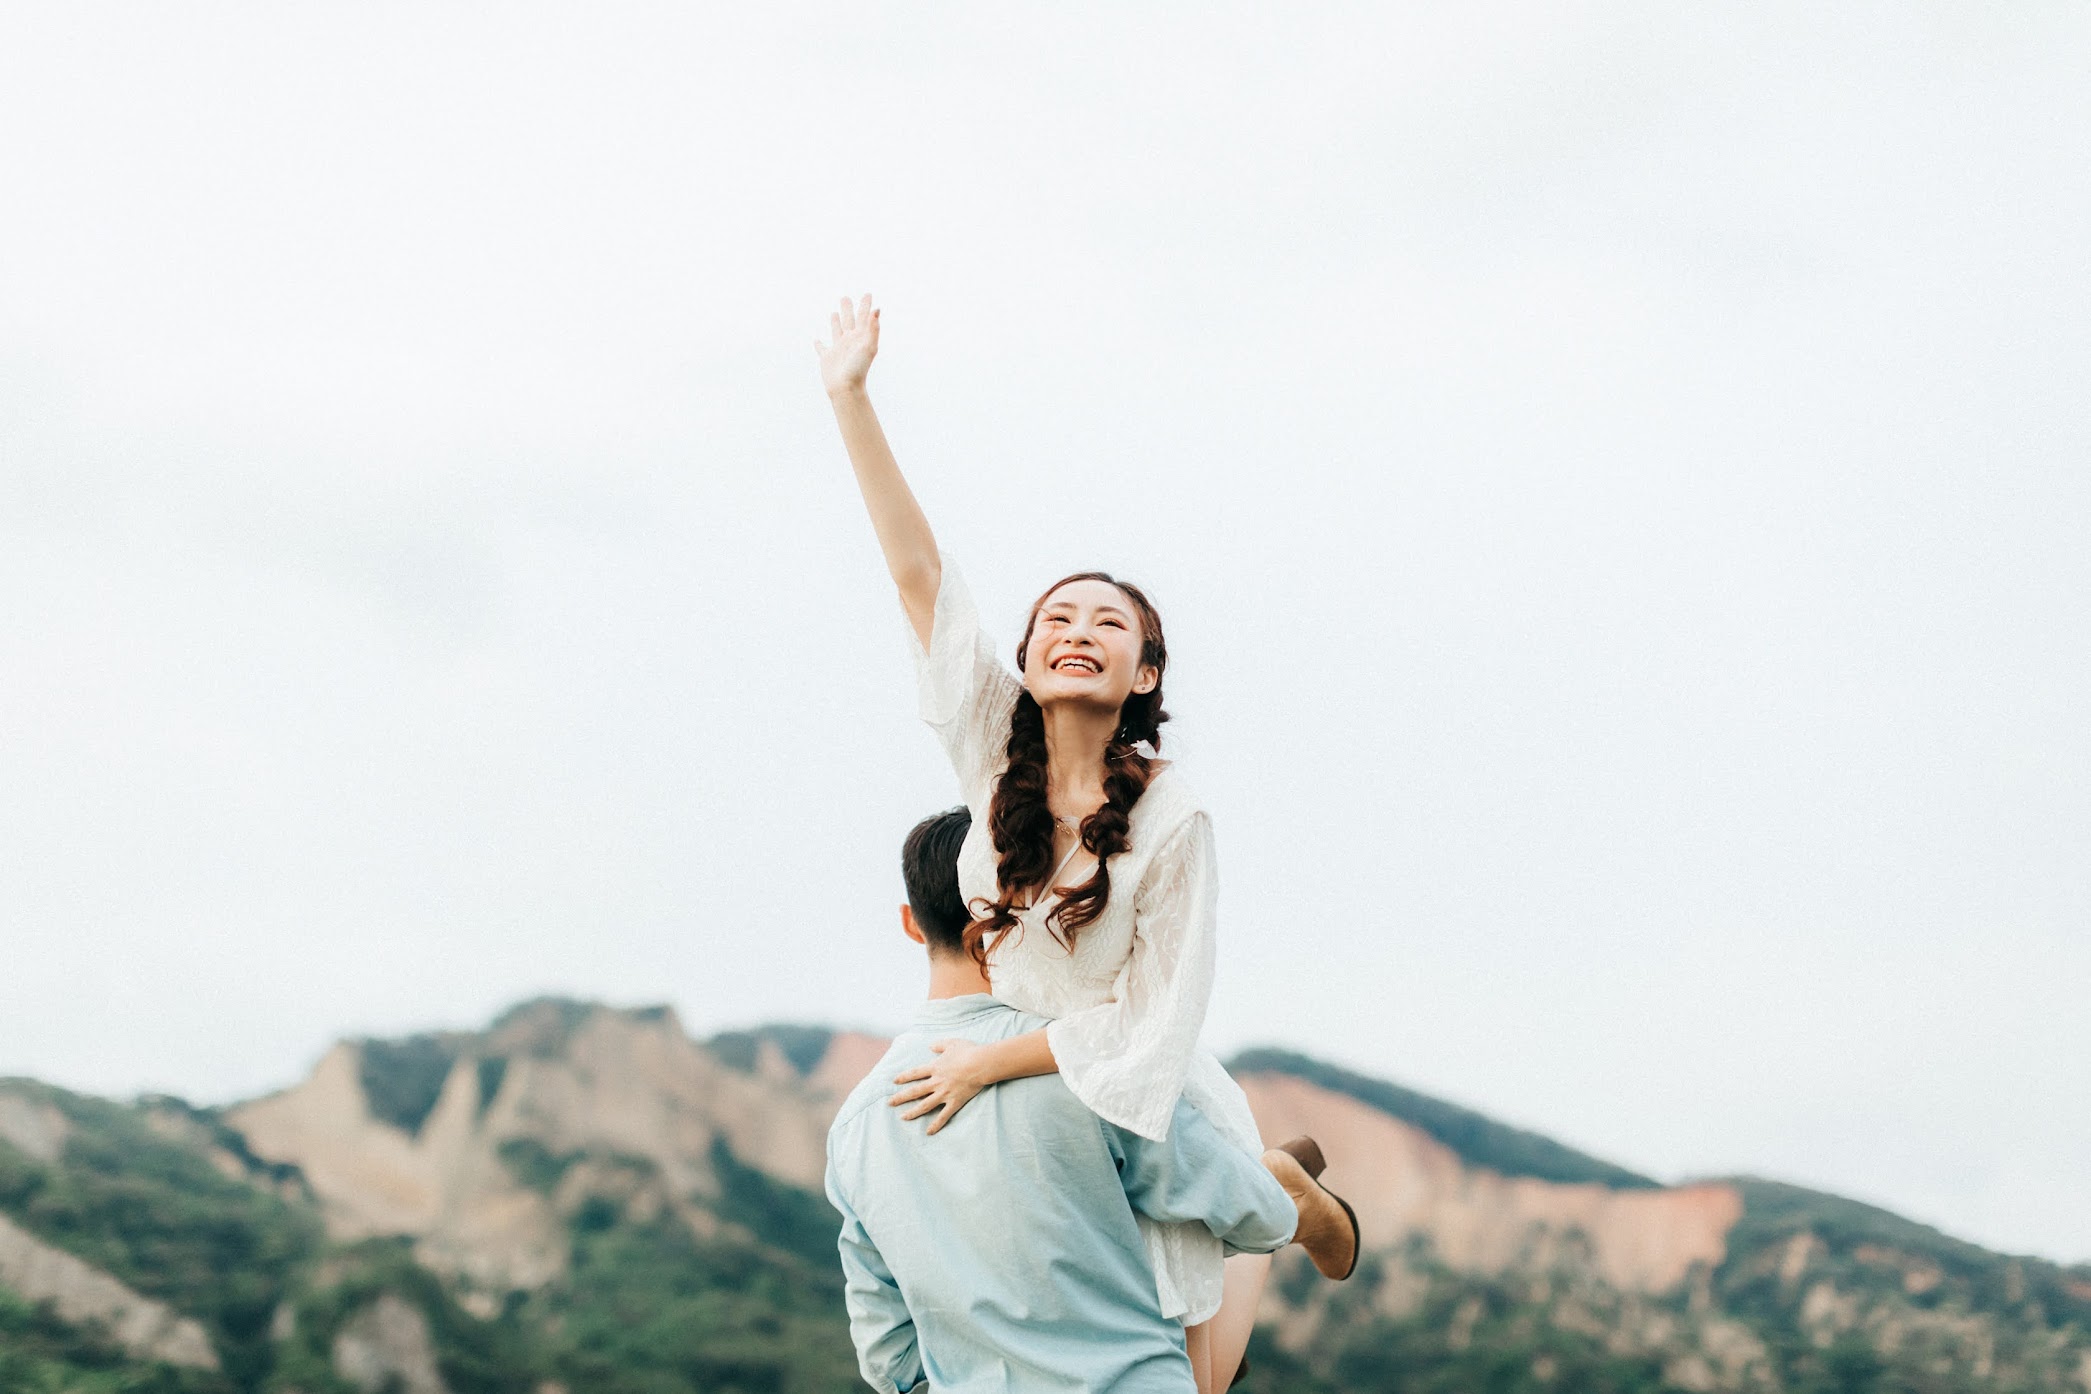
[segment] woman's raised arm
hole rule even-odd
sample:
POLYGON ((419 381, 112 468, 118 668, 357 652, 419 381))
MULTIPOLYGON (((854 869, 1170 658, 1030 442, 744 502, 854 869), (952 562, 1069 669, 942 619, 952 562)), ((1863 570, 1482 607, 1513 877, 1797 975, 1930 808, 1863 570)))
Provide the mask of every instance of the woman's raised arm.
POLYGON ((941 564, 933 532, 898 466, 867 394, 866 379, 878 345, 879 315, 867 293, 857 305, 843 297, 839 311, 831 315, 831 343, 814 342, 824 382, 865 504, 904 608, 925 650, 930 645, 936 598, 941 580, 941 564))

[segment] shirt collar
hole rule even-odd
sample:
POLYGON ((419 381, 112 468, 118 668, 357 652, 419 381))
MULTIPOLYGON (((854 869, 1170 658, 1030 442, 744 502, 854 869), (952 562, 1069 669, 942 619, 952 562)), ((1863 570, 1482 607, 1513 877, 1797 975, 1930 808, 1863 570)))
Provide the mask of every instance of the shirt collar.
POLYGON ((1014 1010, 990 995, 977 993, 951 998, 927 1000, 916 1009, 915 1025, 927 1027, 948 1027, 993 1012, 1014 1010))

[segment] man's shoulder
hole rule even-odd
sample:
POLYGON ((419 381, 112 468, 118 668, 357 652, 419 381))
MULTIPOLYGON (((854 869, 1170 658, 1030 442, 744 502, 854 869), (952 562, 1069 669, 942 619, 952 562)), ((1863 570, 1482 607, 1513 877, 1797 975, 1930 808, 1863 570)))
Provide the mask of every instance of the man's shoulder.
POLYGON ((894 1077, 899 1073, 935 1059, 934 1044, 945 1039, 960 1038, 986 1043, 1021 1035, 1048 1025, 1048 1019, 1025 1013, 998 1001, 963 1021, 943 1025, 919 1024, 901 1033, 844 1100, 829 1131, 831 1138, 858 1118, 872 1105, 884 1103, 895 1091, 894 1077))
POLYGON ((907 1035, 897 1038, 844 1099, 830 1127, 830 1138, 842 1131, 869 1106, 890 1096, 894 1089, 893 1078, 905 1065, 910 1056, 907 1035))

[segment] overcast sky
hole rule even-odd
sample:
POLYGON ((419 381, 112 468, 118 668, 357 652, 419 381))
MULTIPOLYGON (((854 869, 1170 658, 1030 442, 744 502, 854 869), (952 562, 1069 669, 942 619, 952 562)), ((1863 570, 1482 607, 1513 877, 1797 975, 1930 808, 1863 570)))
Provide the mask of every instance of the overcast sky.
POLYGON ((0 7, 0 1068, 88 1090, 230 1100, 290 1083, 339 1035, 472 1026, 530 993, 674 1004, 696 1034, 778 1018, 889 1028, 906 1020, 921 971, 894 924, 899 837, 956 792, 914 710, 897 614, 820 388, 810 342, 838 295, 872 290, 886 309, 873 393, 902 462, 1006 644, 1052 576, 1101 564, 1146 584, 1169 622, 1173 753, 1216 813, 1226 891, 1212 1045, 1285 1044, 1460 1101, 1666 1178, 1749 1170, 1861 1196, 1993 1246, 2091 1260, 2091 546, 2091 19, 2080 5, 1126 7, 415 5, 0 7))

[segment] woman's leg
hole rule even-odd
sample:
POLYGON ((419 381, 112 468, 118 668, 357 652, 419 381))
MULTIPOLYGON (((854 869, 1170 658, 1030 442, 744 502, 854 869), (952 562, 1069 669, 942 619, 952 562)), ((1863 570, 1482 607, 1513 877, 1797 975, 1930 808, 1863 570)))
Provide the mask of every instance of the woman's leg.
POLYGON ((1237 1254, 1225 1260, 1223 1298, 1219 1312, 1206 1324, 1209 1366, 1217 1391, 1223 1391, 1230 1385, 1246 1351, 1272 1264, 1272 1254, 1237 1254))
POLYGON ((1215 1319, 1207 1322, 1185 1328, 1186 1351, 1190 1361, 1199 1394, 1214 1394, 1210 1346, 1210 1336, 1215 1319))
MULTIPOLYGON (((1232 1384, 1248 1345, 1272 1265, 1271 1254, 1235 1254, 1224 1261, 1222 1305, 1208 1322, 1186 1329, 1186 1345, 1201 1394, 1222 1394, 1232 1384)), ((1306 1138, 1265 1153, 1264 1161, 1299 1206, 1304 1195, 1313 1203, 1302 1206, 1301 1222, 1308 1232, 1296 1236, 1320 1270, 1332 1278, 1347 1278, 1358 1262, 1358 1239, 1355 1221, 1347 1206, 1315 1181, 1323 1167, 1319 1148, 1306 1138), (1311 1157, 1311 1171, 1293 1149, 1300 1143, 1311 1157)))

